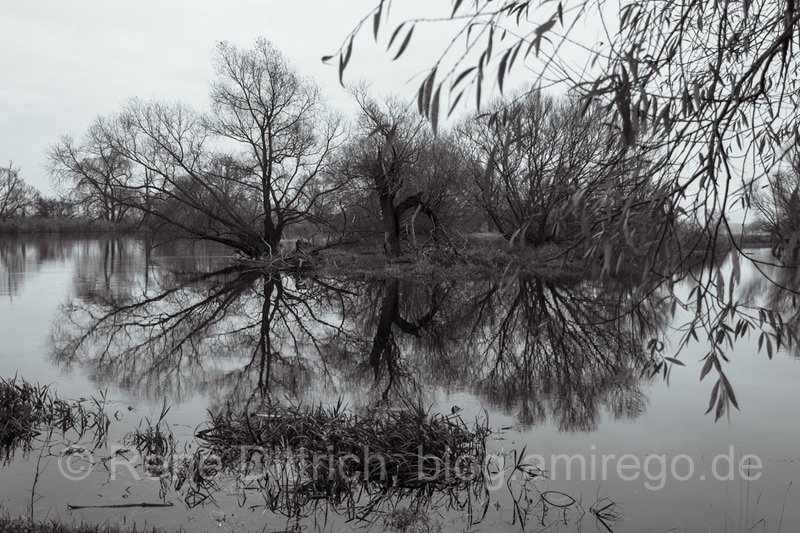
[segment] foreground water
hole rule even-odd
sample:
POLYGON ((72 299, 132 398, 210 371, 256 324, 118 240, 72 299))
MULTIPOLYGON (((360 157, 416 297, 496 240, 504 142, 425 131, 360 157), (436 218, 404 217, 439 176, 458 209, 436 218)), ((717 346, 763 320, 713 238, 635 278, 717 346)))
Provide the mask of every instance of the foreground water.
MULTIPOLYGON (((0 376, 49 384, 62 398, 102 400, 111 420, 109 444, 92 451, 90 437, 40 436, 30 452, 18 451, 0 467, 0 512, 67 521, 134 523, 208 531, 344 530, 403 525, 413 517, 415 530, 688 531, 793 531, 800 530, 800 455, 800 361, 794 348, 758 353, 758 335, 754 332, 727 348, 724 370, 740 407, 715 422, 713 411, 705 416, 716 372, 699 381, 708 344, 692 340, 678 355, 685 366, 671 366, 668 383, 654 365, 675 354, 692 311, 676 308, 658 291, 635 308, 630 288, 581 282, 566 284, 524 276, 468 281, 320 279, 266 276, 261 272, 230 269, 226 251, 201 244, 175 244, 152 248, 136 238, 36 238, 0 240, 0 376), (205 502, 191 500, 179 482, 145 476, 144 459, 131 452, 108 461, 133 430, 157 423, 167 405, 163 423, 187 453, 199 445, 195 433, 208 425, 209 411, 239 410, 267 399, 288 404, 336 404, 341 398, 350 413, 387 412, 420 403, 435 413, 457 413, 466 423, 479 419, 493 430, 487 441, 496 475, 482 493, 395 497, 361 520, 349 520, 346 507, 318 500, 282 514, 234 477, 219 479, 205 502), (509 463, 522 455, 548 473, 528 480, 509 463), (88 450, 79 461, 61 452, 75 440, 88 450), (173 504, 169 507, 118 507, 132 503, 173 504)), ((775 290, 758 271, 744 264, 738 293, 741 300, 780 311, 787 322, 797 321, 788 306, 792 295, 775 290)), ((686 281, 676 292, 687 296, 692 286, 686 281)))

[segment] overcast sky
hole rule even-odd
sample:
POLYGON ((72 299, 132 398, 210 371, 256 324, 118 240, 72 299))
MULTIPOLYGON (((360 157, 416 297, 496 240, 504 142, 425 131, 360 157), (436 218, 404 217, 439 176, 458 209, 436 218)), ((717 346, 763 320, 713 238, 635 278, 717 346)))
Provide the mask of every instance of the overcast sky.
MULTIPOLYGON (((207 104, 208 83, 212 76, 211 52, 217 42, 225 40, 249 48, 258 36, 272 41, 303 74, 314 78, 323 88, 332 105, 345 109, 351 102, 338 84, 337 67, 321 64, 321 57, 335 52, 352 27, 375 5, 374 0, 190 0, 139 0, 135 2, 114 0, 26 0, 2 2, 0 9, 0 165, 12 159, 27 181, 47 194, 52 192, 44 166, 46 149, 64 134, 81 134, 96 116, 114 113, 129 97, 180 100, 202 108, 207 104)), ((369 78, 378 92, 394 91, 413 98, 419 80, 407 81, 429 65, 427 54, 446 43, 444 35, 430 33, 416 38, 400 62, 392 62, 372 41, 369 29, 358 42, 345 81, 369 78)), ((423 0, 406 1, 394 5, 415 9, 428 3, 423 0)))

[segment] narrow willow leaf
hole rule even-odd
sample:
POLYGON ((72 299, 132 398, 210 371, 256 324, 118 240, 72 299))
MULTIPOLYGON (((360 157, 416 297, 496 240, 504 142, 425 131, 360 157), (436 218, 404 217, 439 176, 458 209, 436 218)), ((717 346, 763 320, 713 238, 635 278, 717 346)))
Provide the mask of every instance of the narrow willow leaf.
POLYGON ((430 112, 431 124, 434 135, 437 135, 438 128, 439 110, 439 101, 440 99, 441 83, 437 88, 432 100, 430 112))
POLYGON ((377 43, 379 30, 381 19, 383 2, 381 2, 373 18, 373 33, 375 42, 377 43))
POLYGON ((464 91, 460 91, 456 96, 448 111, 448 117, 452 114, 454 110, 464 93, 464 91))
POLYGON ((411 39, 414 30, 414 26, 412 26, 405 38, 399 49, 397 53, 392 60, 396 60, 403 54, 407 47, 411 39))
POLYGON ((552 18, 547 22, 539 26, 535 31, 536 35, 539 37, 543 35, 546 32, 550 30, 554 27, 556 23, 556 19, 552 18))
POLYGON ((726 376, 723 374, 721 377, 722 383, 726 393, 726 395, 730 401, 738 411, 739 409, 738 404, 732 387, 726 376))
POLYGON ((715 421, 719 420, 725 411, 725 397, 724 393, 719 397, 715 414, 715 421))
POLYGON ((473 66, 462 71, 452 84, 450 89, 452 89, 457 85, 468 75, 477 68, 473 66))
POLYGON ((387 46, 387 51, 391 48, 396 38, 399 34, 401 30, 404 26, 406 22, 404 22, 397 26, 397 27, 392 34, 390 38, 389 42, 387 46))
POLYGON ((452 12, 450 18, 456 17, 455 16, 463 0, 455 0, 452 12))
POLYGON ((486 57, 487 65, 490 60, 491 60, 493 45, 494 27, 493 25, 490 29, 487 47, 486 50, 486 57))
POLYGON ((501 59, 498 69, 498 84, 501 95, 503 92, 503 83, 506 72, 508 59, 513 49, 508 49, 501 59))
POLYGON ((353 38, 351 37, 345 54, 344 61, 345 66, 349 64, 352 55, 353 45, 353 38))
POLYGON ((714 358, 712 354, 709 354, 706 359, 706 361, 701 371, 700 380, 701 381, 703 380, 705 376, 709 373, 712 367, 714 358))
POLYGON ((720 385, 719 379, 713 387, 707 411, 703 414, 708 414, 712 410, 717 399, 718 392, 720 385))

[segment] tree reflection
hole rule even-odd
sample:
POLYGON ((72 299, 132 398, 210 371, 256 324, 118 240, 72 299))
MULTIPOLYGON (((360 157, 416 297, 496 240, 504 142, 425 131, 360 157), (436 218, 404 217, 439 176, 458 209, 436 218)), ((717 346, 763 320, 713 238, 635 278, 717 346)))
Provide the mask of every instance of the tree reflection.
MULTIPOLYGON (((633 418, 645 409, 647 400, 638 383, 660 359, 646 349, 646 342, 661 333, 666 323, 666 310, 652 298, 636 305, 630 290, 624 287, 600 287, 583 282, 570 285, 521 275, 513 286, 505 288, 494 286, 487 289, 484 299, 492 298, 503 303, 491 305, 493 312, 488 327, 473 322, 478 333, 472 350, 482 350, 485 372, 476 386, 490 403, 517 410, 516 417, 522 426, 538 425, 553 420, 562 431, 592 431, 597 427, 604 409, 612 419, 633 418)), ((481 301, 479 315, 485 313, 486 303, 481 301)))
MULTIPOLYGON (((775 348, 784 348, 796 358, 800 358, 800 312, 797 305, 800 288, 800 266, 795 264, 789 265, 768 264, 759 267, 761 275, 755 275, 747 276, 741 285, 739 303, 742 315, 754 322, 763 316, 767 316, 768 322, 777 322, 773 327, 781 327, 785 337, 789 342, 785 344, 777 344, 775 348)), ((772 351, 770 346, 768 352, 771 358, 772 351)))
MULTIPOLYGON (((622 285, 605 287, 584 283, 567 284, 529 276, 510 279, 467 283, 444 282, 433 284, 388 278, 377 293, 376 286, 361 288, 346 313, 355 330, 350 339, 369 347, 369 375, 363 362, 350 368, 365 383, 368 374, 374 386, 381 382, 379 402, 390 403, 390 396, 405 397, 415 390, 417 395, 428 386, 467 388, 483 397, 489 404, 513 411, 522 427, 554 420, 563 431, 590 431, 596 428, 604 409, 612 419, 633 418, 646 408, 646 397, 639 386, 662 361, 661 356, 648 348, 648 341, 662 335, 668 319, 668 306, 660 299, 638 302, 631 290, 622 285)), ((358 344, 353 344, 348 352, 356 352, 358 344)))
POLYGON ((57 238, 32 236, 18 237, 3 235, 0 238, 0 294, 12 296, 18 294, 24 282, 31 277, 31 274, 39 271, 47 263, 65 261, 79 250, 83 243, 79 241, 64 240, 57 238))
MULTIPOLYGON (((425 344, 439 310, 446 300, 446 293, 439 284, 411 285, 395 277, 389 277, 382 281, 359 282, 349 287, 353 296, 347 299, 344 311, 346 335, 341 335, 336 346, 331 346, 325 356, 332 368, 336 368, 348 385, 348 389, 361 404, 386 407, 429 402, 419 376, 427 376, 427 370, 408 357, 408 343, 416 341, 425 344)), ((430 380, 424 380, 426 384, 431 384, 430 380)))
POLYGON ((149 289, 136 296, 134 291, 115 288, 81 296, 62 307, 52 341, 53 358, 63 366, 81 365, 100 385, 111 382, 154 398, 167 398, 178 402, 193 393, 205 394, 225 402, 246 401, 252 395, 283 391, 297 397, 315 378, 312 359, 305 356, 322 337, 338 332, 339 326, 316 314, 326 312, 320 301, 334 301, 334 296, 320 294, 337 291, 333 287, 319 283, 295 283, 292 279, 254 269, 230 267, 213 272, 193 274, 164 270, 151 277, 149 289))
POLYGON ((524 275, 495 280, 421 282, 390 277, 381 281, 328 280, 285 276, 278 273, 232 266, 212 272, 187 272, 165 268, 148 270, 147 282, 114 283, 78 293, 78 298, 62 307, 53 338, 53 358, 66 368, 81 364, 100 385, 112 382, 150 397, 179 401, 196 392, 209 396, 219 405, 243 405, 257 396, 303 398, 312 390, 350 395, 360 405, 374 408, 432 402, 431 387, 465 388, 515 416, 523 428, 552 421, 565 431, 592 431, 606 412, 613 419, 637 417, 648 402, 639 385, 664 360, 647 345, 663 333, 668 313, 664 301, 653 297, 641 302, 625 284, 606 286, 579 281, 570 284, 524 275))

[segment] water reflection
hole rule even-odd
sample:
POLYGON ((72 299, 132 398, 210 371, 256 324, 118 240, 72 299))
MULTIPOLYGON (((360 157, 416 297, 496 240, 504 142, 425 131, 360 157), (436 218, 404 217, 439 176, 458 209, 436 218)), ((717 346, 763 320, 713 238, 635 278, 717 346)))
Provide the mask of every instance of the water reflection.
POLYGON ((220 390, 228 398, 280 390, 299 395, 308 383, 308 361, 298 355, 317 339, 307 329, 304 289, 284 285, 284 279, 259 271, 230 267, 211 273, 162 272, 147 289, 135 296, 137 286, 133 284, 98 293, 91 293, 91 298, 79 297, 63 306, 52 339, 53 359, 68 369, 78 364, 100 385, 113 383, 153 398, 167 398, 179 403, 188 395, 199 393, 217 396, 220 390))
POLYGON ((759 267, 763 275, 757 276, 752 276, 744 280, 740 290, 739 304, 742 308, 751 310, 749 315, 758 318, 758 309, 772 311, 774 317, 783 322, 778 326, 784 328, 785 338, 791 341, 788 346, 779 344, 778 348, 783 348, 795 358, 800 358, 800 308, 797 304, 800 297, 800 265, 786 265, 764 264, 759 267))
POLYGON ((491 320, 481 323, 479 313, 473 320, 472 329, 481 333, 476 340, 484 344, 484 378, 477 383, 478 391, 492 404, 517 410, 516 419, 526 427, 554 421, 562 431, 592 431, 599 425, 602 410, 614 419, 634 418, 646 408, 646 398, 639 384, 659 358, 646 349, 647 340, 663 335, 668 315, 663 300, 652 298, 635 306, 631 290, 624 287, 599 287, 584 282, 567 285, 544 279, 522 276, 509 286, 500 287, 496 284, 484 293, 480 301, 492 311, 491 320))
MULTIPOLYGON (((400 406, 421 405, 435 414, 461 413, 469 421, 485 407, 493 431, 487 442, 491 453, 523 450, 546 453, 586 454, 595 449, 612 452, 690 454, 701 470, 732 443, 765 459, 765 501, 776 502, 766 513, 777 518, 796 459, 795 439, 763 439, 763 435, 792 433, 777 405, 796 404, 796 362, 783 358, 766 366, 760 358, 740 357, 728 367, 743 409, 732 424, 714 424, 702 416, 711 382, 696 383, 707 345, 701 342, 688 346, 680 359, 690 367, 675 373, 669 391, 653 375, 687 331, 679 329, 693 314, 678 301, 677 312, 669 295, 632 287, 623 281, 605 284, 510 275, 491 279, 337 279, 293 276, 233 267, 223 251, 187 248, 182 242, 153 248, 143 239, 102 239, 5 244, 4 272, 17 272, 18 286, 4 316, 14 344, 6 347, 22 377, 52 384, 70 399, 109 388, 109 413, 116 441, 165 403, 173 406, 163 430, 175 430, 176 456, 198 451, 197 425, 227 412, 242 415, 231 419, 245 429, 252 416, 266 415, 263 405, 329 406, 341 396, 352 419, 401 413, 400 406), (42 294, 53 307, 62 301, 56 315, 45 321, 52 334, 47 349, 55 368, 42 364, 38 345, 46 331, 34 328, 25 339, 25 325, 42 317, 42 294), (577 438, 567 432, 593 432, 577 438), (636 424, 614 424, 636 418, 636 424)), ((529 491, 493 494, 486 527, 514 522, 522 511, 510 504, 525 501, 530 525, 564 521, 564 515, 536 490, 561 491, 585 503, 606 495, 622 503, 635 531, 669 523, 664 514, 687 498, 703 503, 687 508, 687 522, 702 524, 709 505, 727 512, 724 501, 710 496, 712 486, 700 481, 671 486, 652 496, 613 477, 598 484, 532 480, 529 491)), ((792 294, 742 268, 741 283, 726 283, 733 266, 727 261, 714 264, 742 314, 767 309, 798 331, 792 294)), ((206 492, 226 510, 236 507, 236 471, 206 492)), ((290 526, 307 527, 325 503, 300 494, 297 510, 308 519, 290 526)), ((771 269, 768 275, 793 290, 800 288, 797 270, 771 269)), ((731 352, 738 357, 755 351, 757 336, 750 331, 731 352)), ((76 487, 55 481, 47 502, 62 501, 76 487)), ((153 485, 131 483, 137 501, 153 501, 153 485)), ((191 483, 171 481, 168 499, 183 496, 191 483)), ((447 512, 433 503, 410 511, 414 517, 447 512)), ((22 453, 0 472, 10 477, 25 466, 22 453)), ((12 502, 20 491, 0 482, 15 512, 27 505, 12 502)), ((600 503, 575 512, 593 520, 600 503)), ((694 285, 676 282, 675 295, 684 296, 694 285)), ((404 496, 389 503, 399 509, 414 502, 404 496)), ((121 493, 126 482, 108 485, 110 493, 121 493)), ((85 518, 102 522, 107 515, 86 513, 85 518)), ((97 472, 88 481, 105 482, 104 472, 97 472)), ((581 521, 570 514, 569 531, 581 521)), ((262 494, 253 489, 248 506, 262 494)), ((483 507, 489 499, 475 498, 483 507)))
MULTIPOLYGON (((648 341, 664 335, 669 307, 659 297, 637 302, 630 288, 620 284, 605 286, 583 282, 564 283, 524 275, 497 280, 424 282, 394 278, 376 281, 305 278, 231 266, 210 273, 163 268, 143 276, 123 266, 109 273, 100 261, 99 272, 77 272, 84 289, 60 309, 51 344, 52 358, 66 370, 78 365, 102 387, 112 383, 152 398, 178 402, 197 392, 214 398, 218 405, 244 405, 255 397, 271 397, 282 393, 298 399, 322 391, 335 395, 347 393, 363 406, 393 405, 406 401, 433 401, 425 396, 432 386, 470 389, 490 405, 512 413, 523 427, 555 422, 562 431, 594 431, 605 412, 613 419, 635 418, 648 403, 640 385, 661 358, 647 349, 648 341)), ((112 246, 105 255, 125 253, 112 246)))
MULTIPOLYGON (((37 272, 48 263, 66 260, 73 252, 73 243, 47 237, 32 236, 20 237, 5 235, 0 235, 0 295, 14 296, 19 292, 26 278, 32 274, 37 272)), ((90 241, 86 241, 87 246, 94 247, 97 243, 90 241)))

